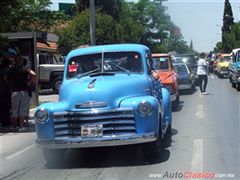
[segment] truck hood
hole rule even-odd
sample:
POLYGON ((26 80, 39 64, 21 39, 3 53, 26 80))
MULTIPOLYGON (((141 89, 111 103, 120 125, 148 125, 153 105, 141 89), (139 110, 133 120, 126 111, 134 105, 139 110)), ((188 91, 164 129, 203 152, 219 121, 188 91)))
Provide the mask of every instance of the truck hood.
POLYGON ((223 62, 218 62, 218 64, 216 64, 220 67, 228 67, 229 66, 229 62, 225 61, 223 62))
POLYGON ((103 76, 98 76, 92 77, 86 76, 79 79, 73 79, 65 81, 61 88, 60 95, 60 100, 67 104, 68 110, 74 110, 79 109, 79 107, 91 108, 91 105, 99 107, 105 107, 114 108, 119 107, 119 103, 124 99, 129 97, 138 96, 149 94, 150 87, 146 76, 131 74, 132 75, 124 74, 117 74, 113 75, 103 76))

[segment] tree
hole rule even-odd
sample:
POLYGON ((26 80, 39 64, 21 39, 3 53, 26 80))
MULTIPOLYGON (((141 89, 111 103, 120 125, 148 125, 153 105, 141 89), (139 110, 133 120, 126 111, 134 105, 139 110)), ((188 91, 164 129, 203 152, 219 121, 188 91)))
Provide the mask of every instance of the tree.
POLYGON ((232 49, 239 48, 240 46, 240 23, 236 23, 232 25, 231 26, 231 30, 230 32, 225 34, 225 39, 227 43, 225 44, 225 48, 227 48, 223 51, 226 52, 231 52, 232 49), (228 50, 230 51, 226 51, 226 49, 228 50))
POLYGON ((231 47, 227 44, 229 43, 227 39, 228 34, 231 32, 231 26, 234 24, 233 19, 233 14, 230 2, 228 1, 230 0, 225 0, 225 4, 224 9, 223 18, 222 35, 222 47, 224 52, 229 52, 231 51, 231 47))
POLYGON ((189 48, 192 49, 193 49, 193 41, 191 40, 189 48))
POLYGON ((221 53, 222 51, 222 42, 218 42, 215 47, 214 49, 214 53, 221 53))
MULTIPOLYGON (((96 0, 97 13, 96 14, 96 44, 123 43, 138 43, 146 45, 154 52, 163 52, 176 51, 180 53, 186 53, 194 50, 190 50, 183 38, 180 29, 172 23, 169 16, 166 12, 161 0, 155 0, 151 1, 147 0, 140 0, 136 2, 131 2, 120 0, 105 0, 107 1, 96 0), (111 6, 107 3, 111 3, 111 6)), ((73 48, 86 44, 90 44, 89 31, 89 18, 88 9, 89 5, 87 0, 77 0, 77 5, 79 12, 65 28, 59 32, 60 39, 59 40, 59 47, 61 52, 65 54, 69 52, 73 48)))
MULTIPOLYGON (((114 19, 118 19, 121 10, 122 4, 122 0, 95 0, 95 4, 96 8, 107 14, 112 16, 114 19)), ((76 0, 77 12, 80 13, 83 11, 86 11, 84 10, 89 9, 89 0, 76 0)))
POLYGON ((0 5, 2 9, 0 13, 0 22, 1 20, 0 28, 0 32, 11 32, 32 31, 46 31, 50 30, 53 25, 64 22, 69 18, 61 12, 50 11, 48 8, 51 3, 50 0, 10 0, 8 1, 2 1, 1 0, 0 5))
MULTIPOLYGON (((89 21, 89 12, 90 11, 86 10, 79 13, 81 14, 76 15, 66 28, 63 29, 58 35, 59 35, 59 39, 58 44, 60 53, 64 55, 66 55, 69 51, 82 45, 86 45, 90 44, 89 21)), ((113 32, 114 27, 113 18, 109 15, 107 15, 97 10, 96 15, 96 44, 106 44, 115 43, 114 34, 114 30, 113 32)))

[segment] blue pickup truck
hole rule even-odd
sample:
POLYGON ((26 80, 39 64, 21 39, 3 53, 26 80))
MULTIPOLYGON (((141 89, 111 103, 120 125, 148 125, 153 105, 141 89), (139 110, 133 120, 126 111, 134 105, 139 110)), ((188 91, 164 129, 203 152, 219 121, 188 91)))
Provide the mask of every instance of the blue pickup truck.
POLYGON ((232 85, 232 87, 238 89, 236 90, 240 91, 240 48, 236 49, 233 49, 232 54, 232 59, 230 61, 228 69, 229 73, 229 80, 232 85))
POLYGON ((37 137, 36 143, 38 147, 42 148, 45 159, 49 162, 62 160, 67 149, 128 145, 135 144, 142 144, 144 155, 149 156, 158 156, 161 152, 164 135, 171 132, 172 113, 171 108, 170 95, 167 89, 163 88, 161 82, 151 76, 152 66, 152 60, 149 48, 143 45, 133 44, 117 44, 115 45, 106 45, 82 48, 71 51, 66 58, 63 81, 59 95, 59 102, 45 103, 36 108, 35 117, 37 137))

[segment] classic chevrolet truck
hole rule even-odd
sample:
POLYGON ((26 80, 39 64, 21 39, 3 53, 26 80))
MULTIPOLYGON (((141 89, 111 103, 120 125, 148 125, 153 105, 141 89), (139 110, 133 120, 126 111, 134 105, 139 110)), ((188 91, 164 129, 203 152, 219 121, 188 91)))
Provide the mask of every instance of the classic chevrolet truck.
POLYGON ((173 110, 177 110, 179 106, 180 102, 179 88, 178 81, 179 81, 178 76, 174 69, 171 55, 170 54, 158 53, 154 53, 152 54, 153 60, 153 65, 154 69, 159 75, 159 77, 163 85, 169 90, 171 97, 172 104, 172 108, 173 110))
POLYGON ((115 45, 106 45, 83 48, 71 51, 66 58, 63 81, 59 95, 59 102, 46 103, 39 106, 35 112, 35 123, 37 135, 36 144, 42 149, 47 162, 51 162, 63 160, 67 149, 128 145, 135 144, 142 144, 143 151, 146 156, 156 156, 160 154, 163 144, 164 135, 171 132, 172 115, 170 97, 168 90, 163 87, 161 83, 151 75, 152 69, 152 60, 149 48, 143 45, 133 44, 117 44, 115 45))
POLYGON ((236 90, 240 91, 240 48, 236 49, 233 49, 232 54, 232 59, 230 61, 228 71, 229 69, 229 80, 232 85, 232 87, 238 89, 236 90))
POLYGON ((221 56, 220 54, 216 64, 215 72, 219 78, 221 78, 225 76, 228 76, 229 75, 228 66, 229 68, 229 63, 231 59, 231 54, 222 53, 221 56))

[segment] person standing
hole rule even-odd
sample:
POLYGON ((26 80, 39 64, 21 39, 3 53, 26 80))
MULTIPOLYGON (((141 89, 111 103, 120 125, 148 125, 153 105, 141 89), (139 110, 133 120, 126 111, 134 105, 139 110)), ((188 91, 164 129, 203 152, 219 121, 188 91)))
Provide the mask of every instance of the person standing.
POLYGON ((205 53, 201 53, 198 61, 197 72, 199 83, 200 90, 201 94, 205 95, 209 93, 206 93, 206 89, 208 81, 208 65, 205 59, 205 53))
POLYGON ((0 119, 3 129, 4 132, 6 132, 9 130, 10 126, 10 122, 11 116, 10 117, 11 105, 11 93, 9 81, 9 77, 10 61, 7 59, 3 59, 0 65, 0 108, 0 119))
POLYGON ((35 83, 36 79, 36 75, 34 71, 29 68, 25 68, 23 65, 24 62, 22 57, 18 54, 15 58, 15 66, 11 69, 10 73, 10 77, 12 90, 12 123, 14 128, 16 128, 17 124, 19 125, 19 131, 24 131, 24 120, 29 114, 29 101, 30 103, 29 86, 34 83, 35 83))

